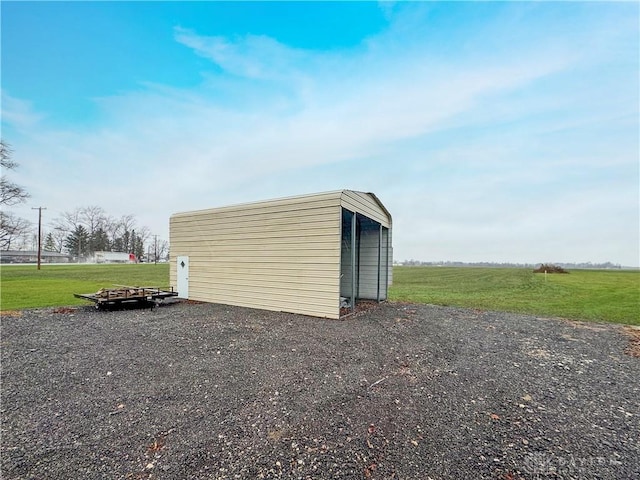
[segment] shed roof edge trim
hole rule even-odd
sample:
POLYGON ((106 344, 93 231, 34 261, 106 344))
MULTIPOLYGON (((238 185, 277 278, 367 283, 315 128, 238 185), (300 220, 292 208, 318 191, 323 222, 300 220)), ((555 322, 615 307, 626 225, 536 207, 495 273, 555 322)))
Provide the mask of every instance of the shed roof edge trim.
POLYGON ((293 201, 297 200, 310 199, 316 197, 320 197, 335 198, 341 201, 345 192, 350 192, 366 194, 371 196, 390 219, 391 221, 391 216, 389 212, 376 195, 371 192, 365 192, 347 189, 322 192, 269 199, 264 200, 227 205, 217 207, 178 212, 172 214, 170 218, 198 214, 203 214, 216 211, 223 209, 231 209, 247 207, 254 207, 259 205, 291 200, 293 201))

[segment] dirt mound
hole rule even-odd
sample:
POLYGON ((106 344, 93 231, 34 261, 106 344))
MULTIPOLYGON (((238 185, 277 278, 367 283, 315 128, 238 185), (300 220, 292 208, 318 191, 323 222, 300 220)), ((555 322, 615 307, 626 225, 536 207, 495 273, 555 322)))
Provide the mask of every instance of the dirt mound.
POLYGON ((563 268, 559 266, 551 264, 546 264, 542 263, 539 267, 532 271, 535 273, 561 273, 565 274, 570 273, 567 271, 563 268))

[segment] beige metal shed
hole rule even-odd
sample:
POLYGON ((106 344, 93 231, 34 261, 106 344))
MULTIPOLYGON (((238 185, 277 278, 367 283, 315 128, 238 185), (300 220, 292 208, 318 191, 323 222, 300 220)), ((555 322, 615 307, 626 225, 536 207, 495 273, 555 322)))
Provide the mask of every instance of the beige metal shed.
POLYGON ((391 215, 374 194, 347 190, 336 191, 174 214, 170 220, 170 281, 181 297, 200 301, 303 314, 336 319, 353 310, 359 299, 385 300, 392 277, 391 215))

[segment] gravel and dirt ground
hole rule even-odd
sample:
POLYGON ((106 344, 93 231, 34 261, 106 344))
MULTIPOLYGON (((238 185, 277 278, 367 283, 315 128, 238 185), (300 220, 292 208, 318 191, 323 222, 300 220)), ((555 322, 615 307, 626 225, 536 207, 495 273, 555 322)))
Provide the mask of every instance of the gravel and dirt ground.
POLYGON ((424 305, 384 304, 339 321, 208 304, 179 303, 150 310, 97 311, 90 307, 55 313, 50 308, 3 316, 1 334, 2 358, 2 479, 234 479, 275 478, 296 479, 640 479, 640 359, 630 355, 630 337, 622 326, 588 323, 424 305))

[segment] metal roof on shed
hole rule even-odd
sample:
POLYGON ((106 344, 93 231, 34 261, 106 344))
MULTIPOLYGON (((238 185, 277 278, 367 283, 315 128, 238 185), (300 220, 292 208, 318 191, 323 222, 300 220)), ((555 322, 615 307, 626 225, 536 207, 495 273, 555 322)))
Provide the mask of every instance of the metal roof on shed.
MULTIPOLYGON (((189 216, 219 212, 229 211, 229 212, 254 208, 262 208, 266 206, 289 205, 293 203, 302 203, 313 200, 318 200, 322 198, 331 199, 340 199, 341 204, 345 202, 345 197, 351 194, 367 195, 371 197, 388 218, 388 222, 381 222, 387 227, 391 226, 392 218, 390 213, 376 195, 371 192, 365 192, 353 190, 344 189, 332 191, 291 196, 259 201, 248 202, 218 207, 179 212, 171 215, 171 218, 178 218, 182 216, 189 216)), ((363 211, 358 211, 358 213, 367 214, 363 211)))

